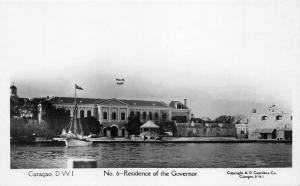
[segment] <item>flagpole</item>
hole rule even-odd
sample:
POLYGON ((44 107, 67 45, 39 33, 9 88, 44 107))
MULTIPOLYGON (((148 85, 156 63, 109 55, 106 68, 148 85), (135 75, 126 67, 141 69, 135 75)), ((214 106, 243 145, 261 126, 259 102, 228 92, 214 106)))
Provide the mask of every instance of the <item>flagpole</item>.
POLYGON ((75 113, 74 113, 75 115, 74 120, 75 118, 74 125, 74 134, 76 134, 77 130, 77 108, 76 95, 76 83, 75 86, 75 113))
POLYGON ((77 106, 76 99, 76 84, 75 87, 75 108, 77 106))

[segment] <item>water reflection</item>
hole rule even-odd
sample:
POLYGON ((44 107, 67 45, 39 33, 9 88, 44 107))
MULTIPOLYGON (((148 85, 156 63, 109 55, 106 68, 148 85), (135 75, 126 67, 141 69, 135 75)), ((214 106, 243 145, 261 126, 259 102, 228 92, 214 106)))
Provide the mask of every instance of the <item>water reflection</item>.
POLYGON ((98 167, 143 167, 147 168, 154 167, 180 167, 209 168, 218 167, 222 168, 241 167, 291 167, 292 163, 292 144, 254 143, 227 144, 215 143, 162 143, 111 143, 109 144, 98 144, 88 147, 78 147, 68 148, 61 146, 24 145, 11 145, 11 168, 66 168, 68 158, 93 158, 97 159, 98 167))

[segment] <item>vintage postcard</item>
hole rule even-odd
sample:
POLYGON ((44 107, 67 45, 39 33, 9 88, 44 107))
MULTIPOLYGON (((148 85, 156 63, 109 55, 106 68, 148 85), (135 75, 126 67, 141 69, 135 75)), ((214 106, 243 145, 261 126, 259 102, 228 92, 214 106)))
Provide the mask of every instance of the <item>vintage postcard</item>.
POLYGON ((295 0, 192 0, 188 1, 174 0, 116 1, 112 0, 84 1, 0 1, 0 42, 1 80, 1 96, 4 100, 1 106, 1 169, 2 185, 176 185, 300 185, 299 127, 300 113, 300 2, 295 0))

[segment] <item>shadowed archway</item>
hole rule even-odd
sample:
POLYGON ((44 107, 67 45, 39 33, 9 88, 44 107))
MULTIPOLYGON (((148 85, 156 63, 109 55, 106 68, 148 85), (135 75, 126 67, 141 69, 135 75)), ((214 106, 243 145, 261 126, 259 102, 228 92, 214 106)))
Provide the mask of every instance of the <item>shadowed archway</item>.
POLYGON ((118 128, 116 126, 112 126, 111 129, 111 137, 115 137, 118 136, 118 128))

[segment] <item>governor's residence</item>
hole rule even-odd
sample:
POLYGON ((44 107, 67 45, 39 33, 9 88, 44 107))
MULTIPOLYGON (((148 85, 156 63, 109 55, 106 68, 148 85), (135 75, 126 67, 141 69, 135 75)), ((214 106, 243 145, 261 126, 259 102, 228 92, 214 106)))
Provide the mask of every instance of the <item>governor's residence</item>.
MULTIPOLYGON (((191 110, 187 106, 185 98, 184 103, 177 101, 171 101, 169 105, 161 101, 137 100, 115 99, 117 98, 107 99, 85 98, 77 98, 78 113, 77 117, 81 118, 88 117, 93 117, 97 119, 102 127, 100 135, 105 136, 126 136, 127 132, 124 125, 128 122, 127 119, 130 115, 134 115, 138 116, 143 123, 149 120, 156 122, 163 121, 169 121, 174 120, 178 122, 189 122, 191 115, 191 110)), ((65 109, 68 114, 72 117, 74 113, 74 98, 68 97, 54 97, 49 100, 57 108, 61 108, 65 109)))

